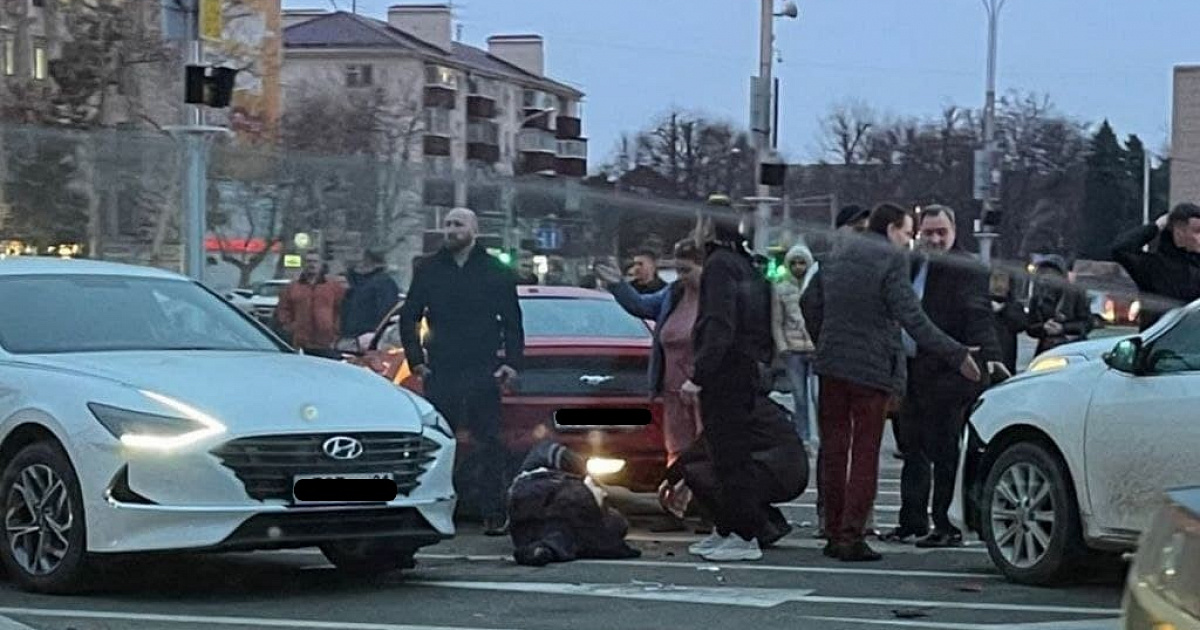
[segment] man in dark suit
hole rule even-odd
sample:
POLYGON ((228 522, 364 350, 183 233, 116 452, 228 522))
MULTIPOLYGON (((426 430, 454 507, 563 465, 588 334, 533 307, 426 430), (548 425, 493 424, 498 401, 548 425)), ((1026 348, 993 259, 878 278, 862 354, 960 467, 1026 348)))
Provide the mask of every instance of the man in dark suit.
MULTIPOLYGON (((949 522, 948 511, 952 500, 959 455, 959 447, 968 407, 981 391, 981 385, 963 378, 958 367, 920 349, 904 334, 904 348, 908 363, 907 391, 899 422, 900 447, 904 454, 901 491, 902 507, 898 527, 885 538, 897 542, 917 541, 919 547, 944 547, 961 545, 962 533, 949 522), (931 475, 933 495, 932 516, 935 530, 929 532, 931 475)), ((954 211, 948 207, 935 205, 923 209, 917 221, 921 250, 912 262, 912 281, 923 308, 935 325, 963 345, 978 349, 989 363, 999 362, 1001 358, 993 323, 987 269, 956 247, 956 223, 954 211)))

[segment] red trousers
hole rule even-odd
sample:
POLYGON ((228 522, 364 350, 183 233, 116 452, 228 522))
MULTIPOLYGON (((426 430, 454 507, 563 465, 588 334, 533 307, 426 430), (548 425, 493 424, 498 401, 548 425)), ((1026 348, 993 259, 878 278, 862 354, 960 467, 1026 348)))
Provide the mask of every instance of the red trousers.
POLYGON ((881 438, 891 395, 887 392, 859 385, 836 378, 821 376, 819 396, 819 424, 821 439, 821 495, 824 508, 825 528, 832 543, 851 543, 862 539, 865 526, 876 496, 881 438))

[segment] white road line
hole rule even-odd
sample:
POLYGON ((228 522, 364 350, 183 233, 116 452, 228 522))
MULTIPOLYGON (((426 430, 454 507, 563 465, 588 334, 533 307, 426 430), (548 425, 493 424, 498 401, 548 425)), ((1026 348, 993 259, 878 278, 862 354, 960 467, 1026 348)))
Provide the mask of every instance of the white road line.
POLYGON ((1120 618, 1060 622, 1005 624, 984 624, 941 622, 933 622, 925 620, 899 620, 867 619, 850 617, 806 616, 803 618, 820 621, 847 623, 853 624, 921 628, 931 630, 1118 630, 1120 618))
MULTIPOLYGON (((776 504, 777 507, 798 508, 816 509, 816 503, 804 503, 790 502, 788 503, 776 504)), ((898 512, 901 510, 901 506, 883 505, 876 504, 874 507, 875 511, 880 512, 898 512)))
POLYGON ((96 619, 220 625, 232 625, 330 630, 497 630, 465 627, 342 622, 334 622, 310 620, 269 618, 155 614, 114 611, 105 611, 0 607, 0 614, 22 616, 79 619, 96 619))
MULTIPOLYGON (((962 547, 956 547, 929 549, 920 549, 912 545, 904 545, 887 543, 882 541, 871 540, 869 544, 878 551, 885 554, 917 555, 940 552, 986 554, 987 550, 981 543, 971 542, 962 547)), ((637 542, 680 543, 690 543, 699 541, 703 537, 696 535, 662 534, 638 534, 627 535, 625 540, 637 542)), ((808 538, 801 536, 787 537, 776 543, 776 547, 786 549, 822 549, 827 543, 823 540, 808 538)), ((888 524, 877 524, 878 529, 886 531, 896 526, 888 524)))
POLYGON ((461 581, 414 581, 405 583, 430 587, 542 594, 629 598, 663 601, 682 601, 758 607, 770 607, 787 602, 953 609, 979 611, 1025 612, 1109 616, 1120 614, 1120 609, 1109 609, 1066 606, 971 602, 910 600, 902 599, 845 597, 811 595, 809 591, 794 589, 770 589, 727 587, 713 588, 697 588, 658 584, 612 584, 461 581), (704 597, 693 597, 688 593, 703 593, 704 597))
POLYGON ((0 630, 37 630, 32 627, 7 617, 0 617, 0 630))
MULTIPOLYGON (((855 568, 770 565, 758 564, 730 564, 644 560, 576 560, 575 564, 611 566, 633 566, 663 568, 677 568, 701 571, 722 570, 854 575, 894 577, 972 580, 1003 580, 1001 575, 912 570, 863 569, 855 568)), ((465 560, 469 562, 500 561, 514 563, 511 556, 484 555, 480 556, 466 556, 427 554, 416 557, 437 560, 465 560)))

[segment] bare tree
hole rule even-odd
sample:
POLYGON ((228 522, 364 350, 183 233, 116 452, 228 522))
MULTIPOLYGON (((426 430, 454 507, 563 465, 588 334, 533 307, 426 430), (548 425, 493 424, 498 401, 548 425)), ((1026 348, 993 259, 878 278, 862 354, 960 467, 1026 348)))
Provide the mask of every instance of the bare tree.
POLYGON ((873 133, 880 127, 879 117, 870 107, 860 101, 848 101, 834 106, 829 113, 821 121, 821 132, 820 145, 824 155, 843 165, 865 164, 871 158, 870 147, 873 133))

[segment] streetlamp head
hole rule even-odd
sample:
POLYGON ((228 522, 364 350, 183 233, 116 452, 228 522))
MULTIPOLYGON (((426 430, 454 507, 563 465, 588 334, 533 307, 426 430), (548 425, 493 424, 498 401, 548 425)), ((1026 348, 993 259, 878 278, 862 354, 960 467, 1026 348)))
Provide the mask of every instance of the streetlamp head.
POLYGON ((798 17, 799 13, 797 4, 792 0, 787 0, 784 4, 782 12, 775 15, 777 16, 786 17, 794 19, 798 17))

